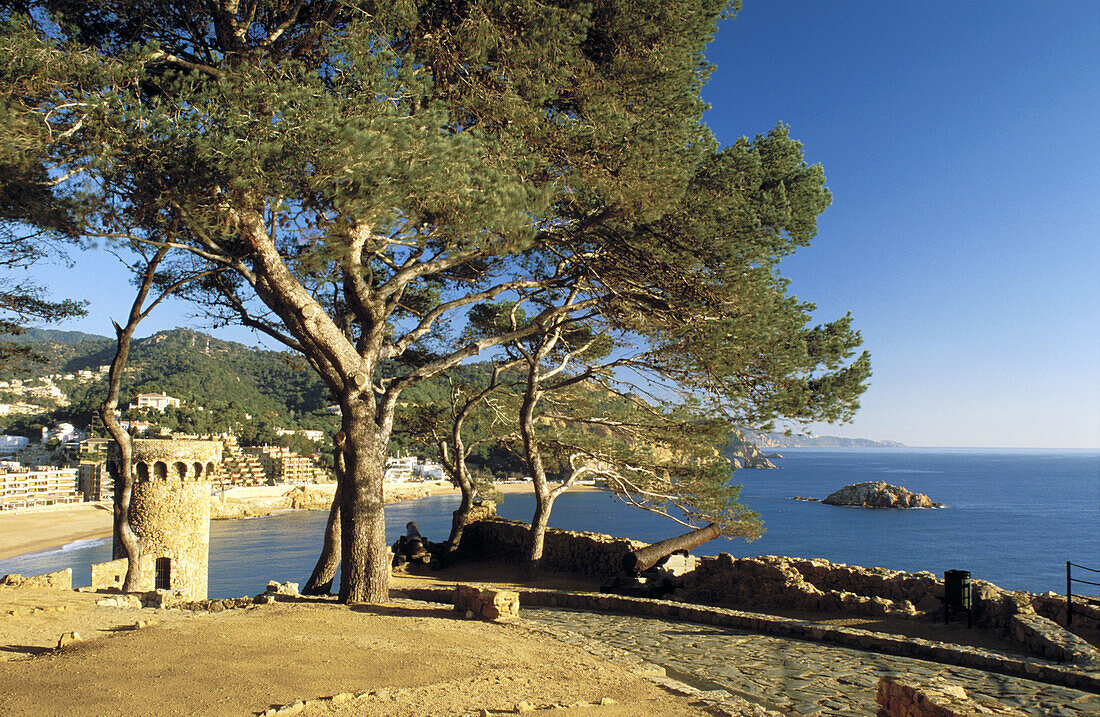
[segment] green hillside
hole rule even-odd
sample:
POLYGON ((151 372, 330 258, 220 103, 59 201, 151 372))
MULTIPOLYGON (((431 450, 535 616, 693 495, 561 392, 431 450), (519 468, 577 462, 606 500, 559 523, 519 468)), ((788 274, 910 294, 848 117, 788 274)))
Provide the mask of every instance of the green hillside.
MULTIPOLYGON (((339 417, 325 409, 333 404, 328 389, 296 354, 264 350, 214 338, 193 329, 179 328, 134 340, 119 402, 124 409, 140 393, 165 393, 182 401, 182 407, 161 411, 126 409, 124 418, 145 420, 173 431, 188 433, 233 432, 245 445, 280 442, 274 429, 321 429, 331 436, 339 429, 339 417)), ((28 384, 43 376, 62 376, 109 365, 116 347, 112 339, 76 332, 36 330, 28 334, 46 363, 26 362, 0 370, 0 380, 19 378, 28 384)), ((91 380, 55 378, 55 383, 71 401, 67 406, 51 405, 48 400, 20 399, 0 394, 0 401, 23 400, 52 407, 48 414, 33 416, 0 416, 0 430, 32 436, 40 436, 41 428, 64 421, 101 431, 97 408, 107 394, 104 375, 91 380)), ((471 467, 477 471, 523 475, 527 469, 515 454, 500 445, 481 445, 470 458, 471 467)), ((402 415, 406 406, 424 405, 447 406, 451 389, 443 376, 411 387, 402 394, 402 415)), ((471 362, 452 371, 455 381, 485 386, 492 368, 489 364, 471 362)), ((433 451, 398 425, 392 437, 391 452, 404 451, 425 455, 433 451)), ((744 459, 756 448, 739 436, 725 451, 727 455, 744 459)), ((621 398, 608 394, 607 401, 616 402, 621 398)))
MULTIPOLYGON (((217 339, 191 329, 177 329, 134 340, 122 389, 122 404, 130 403, 138 393, 166 393, 183 401, 183 407, 163 412, 127 411, 127 418, 143 418, 172 429, 187 432, 233 430, 247 442, 273 437, 274 427, 331 428, 337 420, 323 409, 331 403, 327 388, 305 364, 289 354, 257 349, 217 339)), ((35 331, 36 350, 49 360, 44 364, 26 362, 9 368, 0 375, 5 381, 17 377, 27 382, 42 376, 71 374, 109 364, 114 355, 114 341, 82 333, 77 341, 76 332, 35 331)), ((56 383, 70 399, 70 405, 55 407, 48 415, 32 417, 20 416, 5 417, 5 427, 31 434, 37 426, 65 420, 82 427, 94 423, 96 408, 106 395, 106 378, 100 377, 89 381, 57 379, 56 383)))

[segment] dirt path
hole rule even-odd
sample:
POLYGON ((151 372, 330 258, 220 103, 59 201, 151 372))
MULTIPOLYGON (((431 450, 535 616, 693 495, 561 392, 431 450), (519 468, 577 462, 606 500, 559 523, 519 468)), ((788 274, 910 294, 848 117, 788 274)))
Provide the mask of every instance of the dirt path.
POLYGON ((621 665, 598 658, 522 624, 502 625, 458 619, 452 610, 418 603, 395 602, 385 606, 340 606, 330 602, 282 603, 211 613, 96 606, 105 594, 2 588, 0 596, 0 704, 0 715, 243 715, 301 701, 345 695, 347 704, 324 702, 308 706, 303 714, 378 715, 459 715, 509 711, 525 706, 546 708, 558 704, 553 714, 694 716, 709 714, 686 698, 672 695, 621 665), (61 632, 75 629, 89 640, 54 651, 61 632), (150 626, 135 630, 137 620, 152 621, 150 626))

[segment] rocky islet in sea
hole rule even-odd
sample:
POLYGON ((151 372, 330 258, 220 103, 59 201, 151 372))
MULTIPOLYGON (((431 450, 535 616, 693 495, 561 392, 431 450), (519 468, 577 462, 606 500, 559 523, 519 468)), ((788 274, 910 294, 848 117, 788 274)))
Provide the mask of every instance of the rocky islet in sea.
POLYGON ((850 506, 874 508, 925 508, 942 507, 942 504, 935 503, 926 495, 910 491, 903 487, 892 485, 882 481, 870 481, 848 485, 830 494, 822 502, 829 505, 850 506))

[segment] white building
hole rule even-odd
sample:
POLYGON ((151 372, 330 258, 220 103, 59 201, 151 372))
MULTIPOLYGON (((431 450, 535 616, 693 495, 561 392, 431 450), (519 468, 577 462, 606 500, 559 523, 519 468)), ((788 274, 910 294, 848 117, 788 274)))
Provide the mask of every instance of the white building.
POLYGON ((158 394, 139 394, 136 398, 135 408, 151 408, 162 412, 169 407, 180 407, 181 403, 180 399, 168 396, 163 393, 158 394))
POLYGON ((384 476, 384 482, 395 483, 402 483, 407 482, 412 479, 417 460, 416 456, 408 456, 399 458, 387 458, 384 476))
POLYGON ((77 468, 62 468, 40 467, 36 469, 28 469, 0 473, 0 510, 10 510, 81 502, 82 496, 77 490, 77 468))
POLYGON ((320 442, 324 440, 324 432, 320 430, 308 429, 303 429, 295 430, 291 429, 275 428, 275 432, 277 436, 292 435, 300 435, 315 442, 320 442))
POLYGON ((443 480, 445 476, 442 466, 434 462, 427 461, 416 465, 415 472, 421 479, 432 480, 443 480))
POLYGON ((29 444, 30 438, 23 436, 16 436, 0 435, 0 455, 12 455, 29 444))

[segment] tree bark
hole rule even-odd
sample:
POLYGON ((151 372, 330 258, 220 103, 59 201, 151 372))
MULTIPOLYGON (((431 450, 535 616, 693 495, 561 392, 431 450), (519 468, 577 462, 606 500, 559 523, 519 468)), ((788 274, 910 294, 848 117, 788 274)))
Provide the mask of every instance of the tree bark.
POLYGON ((388 600, 390 569, 386 542, 383 492, 384 460, 389 437, 386 426, 379 427, 373 420, 373 406, 357 397, 343 404, 343 430, 346 437, 346 459, 345 481, 337 488, 341 493, 340 519, 341 529, 341 556, 342 574, 339 599, 342 603, 380 603, 388 600))
POLYGON ((459 548, 464 529, 467 524, 472 507, 475 488, 466 465, 467 450, 462 437, 462 429, 472 404, 468 404, 454 419, 450 440, 453 446, 453 463, 446 461, 446 446, 442 445, 445 466, 451 474, 453 481, 461 491, 461 505, 452 513, 452 524, 444 555, 444 563, 449 563, 459 548))
POLYGON ((527 581, 537 580, 541 572, 546 530, 555 496, 549 491, 540 492, 536 489, 536 508, 530 527, 530 545, 527 558, 521 567, 520 578, 527 581))
POLYGON ((443 556, 443 562, 444 566, 451 564, 454 560, 460 546, 464 530, 468 523, 473 504, 473 490, 472 485, 468 487, 464 484, 460 486, 462 493, 460 505, 452 514, 452 524, 446 547, 443 556))
POLYGON ((322 550, 314 569, 302 592, 307 595, 326 595, 330 593, 335 576, 341 561, 341 506, 342 498, 341 487, 345 480, 345 463, 343 453, 344 438, 339 434, 334 442, 334 468, 337 484, 327 522, 322 550))

